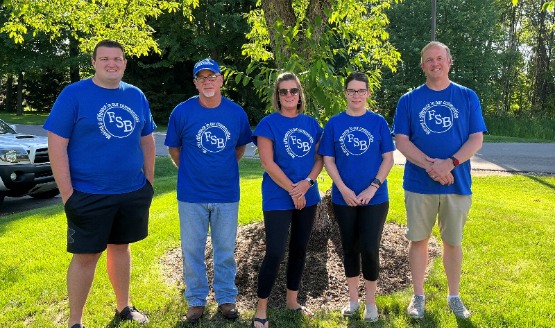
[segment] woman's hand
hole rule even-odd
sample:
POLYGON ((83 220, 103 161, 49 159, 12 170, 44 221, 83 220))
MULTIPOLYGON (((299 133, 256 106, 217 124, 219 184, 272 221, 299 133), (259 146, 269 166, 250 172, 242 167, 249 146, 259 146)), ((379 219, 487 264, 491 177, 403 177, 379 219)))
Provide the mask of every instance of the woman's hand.
POLYGON ((357 197, 361 205, 367 205, 371 199, 372 199, 375 194, 377 190, 377 189, 374 185, 370 185, 370 186, 361 192, 357 197))
POLYGON ((360 201, 356 194, 350 189, 346 187, 344 189, 340 189, 340 192, 345 201, 348 206, 356 206, 360 205, 360 201))
POLYGON ((310 188, 311 187, 310 183, 306 180, 303 180, 292 184, 292 188, 289 192, 289 195, 293 198, 300 198, 300 197, 305 195, 310 188))
POLYGON ((301 197, 292 197, 293 203, 294 201, 295 209, 299 210, 303 209, 306 205, 306 199, 304 195, 299 196, 301 197))

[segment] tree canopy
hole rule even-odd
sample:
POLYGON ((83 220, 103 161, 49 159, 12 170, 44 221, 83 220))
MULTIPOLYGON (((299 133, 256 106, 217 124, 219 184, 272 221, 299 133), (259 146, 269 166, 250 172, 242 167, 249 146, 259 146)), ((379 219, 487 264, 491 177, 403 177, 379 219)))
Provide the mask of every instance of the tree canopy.
POLYGON ((247 15, 252 30, 247 36, 250 42, 243 46, 243 54, 252 59, 242 83, 252 81, 260 95, 268 103, 271 96, 273 81, 281 71, 290 71, 298 74, 305 90, 308 104, 307 111, 324 122, 331 116, 344 109, 345 100, 342 94, 344 78, 353 71, 365 72, 369 77, 371 90, 379 89, 383 69, 395 70, 401 55, 388 40, 389 36, 386 30, 389 21, 385 13, 397 0, 327 0, 323 1, 307 0, 261 0, 258 7, 247 15), (252 72, 258 73, 253 77, 252 72))
POLYGON ((12 0, 5 1, 2 8, 10 13, 9 18, 0 29, 0 31, 8 34, 18 45, 41 32, 54 39, 65 36, 69 33, 69 37, 78 41, 83 51, 90 51, 99 40, 106 39, 113 39, 122 42, 126 47, 127 52, 134 55, 146 55, 151 51, 160 52, 157 43, 153 37, 154 31, 148 23, 149 18, 157 18, 164 12, 174 12, 181 8, 184 15, 192 19, 191 10, 198 5, 199 0, 165 0, 161 1, 157 0, 128 1, 110 0, 85 1, 77 0, 12 0))
MULTIPOLYGON (((270 109, 270 95, 275 77, 282 71, 291 71, 299 75, 308 99, 307 110, 324 124, 329 117, 344 109, 343 80, 352 71, 363 71, 369 76, 371 93, 370 107, 391 119, 399 96, 425 81, 419 65, 420 50, 430 39, 431 5, 429 0, 249 0, 219 0, 209 1, 189 0, 101 1, 57 0, 11 0, 0 3, 0 104, 2 108, 13 109, 15 94, 32 109, 48 110, 58 89, 44 87, 44 83, 60 88, 91 74, 90 53, 97 41, 106 38, 116 39, 124 44, 130 59, 125 78, 145 91, 158 122, 164 123, 173 107, 179 102, 195 94, 191 73, 194 62, 210 56, 221 64, 225 78, 224 94, 242 104, 254 125, 270 109)), ((437 39, 451 47, 455 59, 451 74, 452 80, 471 87, 478 92, 486 113, 524 114, 537 117, 551 117, 555 111, 555 0, 522 1, 514 0, 445 0, 437 2, 437 39)))

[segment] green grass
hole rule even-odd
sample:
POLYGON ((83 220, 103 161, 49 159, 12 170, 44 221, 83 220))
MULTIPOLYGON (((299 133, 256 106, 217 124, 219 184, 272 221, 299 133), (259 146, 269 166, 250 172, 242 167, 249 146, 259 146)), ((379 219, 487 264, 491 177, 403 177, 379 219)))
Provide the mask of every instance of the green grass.
POLYGON ((0 113, 0 118, 9 124, 14 124, 37 125, 43 125, 46 120, 48 116, 48 113, 24 113, 23 115, 19 116, 13 113, 0 113))
POLYGON ((493 143, 551 143, 555 142, 555 141, 545 140, 546 139, 526 138, 520 137, 498 136, 486 134, 485 134, 484 137, 484 142, 493 143))
POLYGON ((523 138, 527 140, 532 140, 527 142, 534 142, 533 140, 547 142, 555 142, 555 118, 547 116, 545 117, 537 117, 533 118, 522 115, 517 116, 508 114, 503 114, 485 113, 484 116, 489 133, 494 136, 500 136, 518 138, 523 138))
MULTIPOLYGON (((476 176, 474 180, 473 205, 465 231, 463 246, 465 255, 461 288, 461 294, 466 304, 475 314, 469 322, 457 321, 447 308, 445 299, 447 287, 441 261, 434 261, 427 283, 427 316, 421 321, 414 321, 406 316, 405 311, 412 290, 408 289, 391 295, 379 295, 377 299, 381 320, 372 326, 387 327, 555 327, 555 292, 552 286, 555 279, 555 177, 515 176, 476 176)), ((63 327, 68 317, 65 277, 70 255, 65 251, 66 225, 63 207, 60 204, 0 218, 0 327, 63 327)), ((179 247, 180 241, 175 189, 176 170, 167 158, 157 158, 155 189, 156 193, 151 210, 150 233, 148 238, 133 245, 132 295, 134 304, 148 313, 151 320, 149 327, 179 327, 187 308, 180 288, 165 281, 161 259, 167 251, 179 247)), ((115 301, 106 272, 104 255, 100 260, 92 290, 85 309, 84 322, 87 327, 110 327, 115 301)), ((262 170, 257 160, 245 159, 241 161, 242 200, 240 206, 240 224, 260 221, 262 217, 260 187, 262 170)), ((310 320, 299 317, 281 309, 274 309, 269 312, 272 327, 368 327, 361 319, 347 320, 342 318, 338 309, 327 312, 318 312, 316 317, 310 320)), ((405 223, 402 187, 402 167, 395 166, 389 178, 391 199, 389 222, 405 223)), ((216 312, 215 305, 209 304, 207 317, 198 327, 248 327, 254 309, 242 309, 241 319, 234 323, 225 322, 212 315, 216 312)), ((325 174, 320 189, 327 189, 332 181, 325 174)), ((122 327, 133 327, 131 323, 122 327)))

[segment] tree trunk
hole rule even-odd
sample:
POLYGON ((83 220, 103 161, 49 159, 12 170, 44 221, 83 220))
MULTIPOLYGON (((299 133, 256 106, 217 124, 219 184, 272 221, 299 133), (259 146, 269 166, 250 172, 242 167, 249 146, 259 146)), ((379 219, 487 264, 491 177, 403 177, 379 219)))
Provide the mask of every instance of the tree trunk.
MULTIPOLYGON (((264 12, 264 15, 268 30, 272 49, 277 49, 276 44, 276 34, 275 23, 279 20, 282 22, 284 27, 294 26, 296 23, 296 17, 290 0, 262 0, 261 5, 264 12)), ((284 54, 283 58, 288 58, 289 54, 287 53, 288 49, 280 49, 284 54)), ((282 62, 276 62, 278 68, 282 67, 282 62)), ((277 55, 276 58, 279 61, 279 57, 277 55)))
POLYGON ((18 74, 17 94, 17 110, 16 115, 21 116, 23 115, 23 80, 24 76, 22 71, 21 70, 18 74))
MULTIPOLYGON (((502 111, 508 113, 510 112, 512 95, 514 91, 514 84, 517 78, 518 73, 515 69, 515 58, 512 56, 506 60, 506 65, 504 68, 504 78, 502 78, 502 111)), ((518 42, 517 27, 520 22, 519 16, 516 12, 521 10, 519 6, 511 6, 509 10, 510 19, 508 28, 509 32, 509 42, 507 52, 511 54, 516 54, 518 51, 518 42)))
POLYGON ((13 75, 10 73, 8 73, 7 84, 6 89, 5 110, 5 111, 9 113, 13 112, 13 75))
POLYGON ((78 57, 80 53, 78 41, 73 38, 70 38, 69 43, 69 54, 71 59, 70 64, 69 71, 70 69, 70 79, 71 83, 78 82, 80 79, 80 73, 78 61, 78 57))
POLYGON ((546 95, 544 93, 546 81, 545 77, 546 77, 549 67, 546 65, 548 64, 547 51, 545 41, 546 29, 545 25, 546 13, 542 10, 538 16, 537 26, 538 28, 535 49, 535 69, 533 81, 532 108, 541 112, 543 109, 546 95))
MULTIPOLYGON (((284 27, 289 27, 293 26, 298 22, 290 0, 262 0, 262 6, 266 22, 270 36, 272 50, 276 52, 276 34, 275 24, 278 20, 282 22, 284 27)), ((322 19, 323 23, 315 28, 311 36, 312 40, 319 40, 323 32, 326 20, 326 16, 323 10, 331 8, 330 0, 310 0, 309 4, 306 11, 306 23, 304 27, 309 24, 315 27, 315 22, 317 17, 322 19)), ((282 67, 281 58, 290 58, 290 50, 286 48, 278 48, 284 56, 276 56, 276 63, 278 68, 282 67)), ((307 50, 296 54, 310 62, 312 53, 309 47, 301 47, 297 49, 307 50)), ((306 34, 301 32, 298 36, 301 44, 305 42, 306 34)))

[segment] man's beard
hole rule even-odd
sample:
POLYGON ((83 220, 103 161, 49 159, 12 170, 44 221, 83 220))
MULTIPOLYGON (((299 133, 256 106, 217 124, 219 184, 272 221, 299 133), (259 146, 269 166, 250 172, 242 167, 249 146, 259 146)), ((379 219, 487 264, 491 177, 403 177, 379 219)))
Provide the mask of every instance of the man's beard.
POLYGON ((214 91, 204 91, 202 92, 205 97, 209 98, 214 96, 216 92, 214 91))

